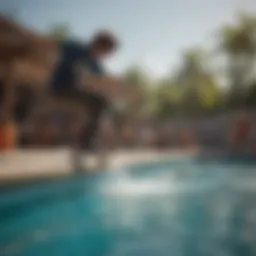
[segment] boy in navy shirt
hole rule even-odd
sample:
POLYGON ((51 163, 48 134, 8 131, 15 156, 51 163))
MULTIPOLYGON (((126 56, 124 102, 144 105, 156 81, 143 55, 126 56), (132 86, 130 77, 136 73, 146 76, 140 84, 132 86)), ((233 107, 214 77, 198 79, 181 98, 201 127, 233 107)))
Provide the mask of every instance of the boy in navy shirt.
POLYGON ((83 69, 92 74, 99 76, 104 75, 104 70, 101 64, 101 61, 113 53, 117 47, 117 40, 110 32, 99 32, 87 45, 72 41, 60 42, 60 59, 55 68, 52 75, 51 87, 51 91, 57 96, 65 97, 69 98, 73 97, 74 99, 82 101, 88 108, 89 106, 90 119, 89 123, 84 130, 81 140, 87 149, 92 149, 92 143, 98 128, 100 118, 103 111, 107 108, 107 103, 103 96, 84 90, 79 89, 80 77, 78 67, 83 69))

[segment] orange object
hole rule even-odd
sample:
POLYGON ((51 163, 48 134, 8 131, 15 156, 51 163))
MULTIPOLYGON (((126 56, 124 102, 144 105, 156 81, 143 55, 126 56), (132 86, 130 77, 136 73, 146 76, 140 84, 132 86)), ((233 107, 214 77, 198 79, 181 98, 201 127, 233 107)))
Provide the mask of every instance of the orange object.
POLYGON ((8 150, 13 149, 16 145, 16 132, 15 125, 12 123, 6 123, 4 124, 0 124, 0 150, 8 150))
POLYGON ((251 130, 251 123, 246 119, 241 119, 236 123, 234 132, 233 141, 235 145, 235 146, 239 146, 241 143, 245 142, 248 137, 251 130))
POLYGON ((183 146, 185 147, 189 147, 193 145, 194 144, 194 140, 193 135, 190 131, 186 130, 182 132, 181 135, 181 141, 183 146))

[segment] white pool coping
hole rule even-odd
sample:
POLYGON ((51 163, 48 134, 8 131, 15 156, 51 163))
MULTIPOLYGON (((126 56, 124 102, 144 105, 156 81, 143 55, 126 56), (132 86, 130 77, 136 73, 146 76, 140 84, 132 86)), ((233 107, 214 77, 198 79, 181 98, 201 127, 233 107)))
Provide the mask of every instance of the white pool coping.
MULTIPOLYGON (((52 178, 58 176, 65 176, 74 174, 74 169, 71 164, 71 151, 67 149, 44 150, 34 149, 32 150, 17 150, 0 154, 0 183, 3 184, 10 181, 14 181, 47 178, 52 178)), ((112 168, 116 170, 127 165, 136 164, 143 162, 149 162, 172 158, 176 159, 182 157, 196 154, 197 150, 167 150, 163 151, 149 150, 120 150, 116 151, 108 152, 107 156, 99 158, 99 155, 89 155, 83 154, 83 166, 86 166, 83 171, 87 172, 103 170, 107 168, 112 168), (99 159, 103 160, 100 163, 99 159)))

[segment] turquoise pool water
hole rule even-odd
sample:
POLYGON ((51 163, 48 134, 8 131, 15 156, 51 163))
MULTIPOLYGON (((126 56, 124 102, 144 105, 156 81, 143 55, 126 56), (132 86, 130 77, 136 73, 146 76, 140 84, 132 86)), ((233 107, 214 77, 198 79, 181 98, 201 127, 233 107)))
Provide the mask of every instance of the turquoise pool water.
POLYGON ((0 255, 25 256, 55 256, 60 255, 85 256, 158 256, 243 255, 256 255, 256 162, 251 159, 229 158, 217 159, 204 159, 186 158, 186 159, 139 165, 120 170, 105 171, 97 174, 75 177, 69 180, 55 181, 13 188, 7 188, 1 189, 0 198, 0 255))

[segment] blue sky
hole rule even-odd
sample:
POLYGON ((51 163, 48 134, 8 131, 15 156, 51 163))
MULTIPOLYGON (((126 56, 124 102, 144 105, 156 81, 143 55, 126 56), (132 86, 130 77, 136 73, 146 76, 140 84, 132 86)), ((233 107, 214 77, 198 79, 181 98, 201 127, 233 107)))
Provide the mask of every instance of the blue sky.
POLYGON ((114 72, 120 72, 132 65, 142 65, 150 74, 158 76, 166 74, 176 68, 179 62, 180 56, 183 50, 190 46, 203 45, 211 49, 216 37, 216 29, 222 24, 228 22, 232 22, 236 13, 240 10, 256 11, 256 0, 45 0, 41 1, 35 0, 0 0, 0 11, 12 11, 18 18, 28 26, 44 31, 51 25, 57 23, 65 22, 69 24, 73 34, 78 37, 84 39, 88 38, 94 31, 100 28, 109 28, 116 32, 120 38, 122 43, 122 47, 119 53, 114 56, 107 64, 110 69, 114 72))

